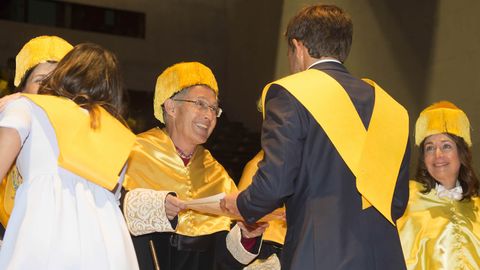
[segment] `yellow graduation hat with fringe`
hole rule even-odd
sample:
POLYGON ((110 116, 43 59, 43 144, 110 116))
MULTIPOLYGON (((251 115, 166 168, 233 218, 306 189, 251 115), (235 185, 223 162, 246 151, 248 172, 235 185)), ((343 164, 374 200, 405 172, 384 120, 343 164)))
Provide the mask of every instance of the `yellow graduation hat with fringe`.
POLYGON ((449 133, 463 138, 469 147, 472 145, 470 134, 470 124, 466 114, 454 104, 448 101, 443 101, 433 104, 422 111, 416 123, 415 140, 416 145, 420 145, 425 138, 431 135, 443 133, 449 133))
POLYGON ((210 68, 198 62, 180 62, 168 68, 161 73, 157 79, 155 90, 154 103, 154 114, 157 119, 163 123, 165 123, 163 117, 163 112, 161 107, 165 101, 176 93, 188 87, 196 85, 205 85, 211 88, 218 96, 218 86, 215 78, 210 68))
POLYGON ((56 36, 40 36, 30 40, 30 41, 25 44, 16 57, 16 64, 14 84, 15 86, 19 86, 23 77, 28 70, 37 65, 49 61, 59 61, 74 47, 63 39, 56 36))

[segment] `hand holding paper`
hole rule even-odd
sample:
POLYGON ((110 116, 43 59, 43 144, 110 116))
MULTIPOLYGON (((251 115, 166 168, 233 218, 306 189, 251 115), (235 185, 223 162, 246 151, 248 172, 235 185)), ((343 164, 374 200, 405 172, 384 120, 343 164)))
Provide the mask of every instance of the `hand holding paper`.
POLYGON ((179 199, 175 196, 171 194, 168 194, 165 199, 165 210, 168 220, 172 220, 177 216, 180 211, 186 209, 186 207, 185 202, 179 199))
POLYGON ((220 206, 223 211, 228 213, 234 216, 237 216, 241 217, 241 215, 238 209, 236 201, 238 196, 238 192, 237 192, 225 196, 220 202, 220 206))
MULTIPOLYGON (((223 216, 227 216, 233 219, 238 220, 243 220, 243 219, 237 208, 236 201, 238 193, 234 193, 226 195, 224 193, 220 193, 212 196, 194 200, 188 201, 183 202, 186 208, 189 209, 208 214, 223 216)), ((273 212, 262 218, 257 222, 265 222, 276 219, 284 219, 285 215, 283 210, 278 209, 273 212)))

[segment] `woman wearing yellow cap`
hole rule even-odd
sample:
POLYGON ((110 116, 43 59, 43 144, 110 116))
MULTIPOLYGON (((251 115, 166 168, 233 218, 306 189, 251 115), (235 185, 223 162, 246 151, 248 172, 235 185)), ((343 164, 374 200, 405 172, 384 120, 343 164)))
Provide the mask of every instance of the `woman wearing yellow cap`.
MULTIPOLYGON (((62 38, 55 36, 39 36, 28 41, 22 48, 16 57, 16 64, 14 82, 17 92, 35 94, 37 93, 41 82, 47 75, 53 71, 57 64, 63 57, 67 53, 74 47, 62 38)), ((0 99, 0 111, 8 101, 18 98, 18 95, 10 95, 0 99)))
POLYGON ((44 78, 53 71, 57 64, 73 47, 73 46, 63 39, 56 36, 40 36, 31 40, 25 44, 16 57, 16 66, 14 84, 17 88, 19 90, 25 93, 31 93, 36 94, 38 91, 39 85, 44 78))
POLYGON ((135 141, 135 135, 119 121, 123 97, 123 91, 116 57, 110 52, 95 44, 79 44, 61 59, 56 68, 41 85, 38 95, 22 94, 21 98, 11 101, 0 115, 0 178, 4 177, 15 158, 24 182, 18 187, 15 197, 15 203, 0 252, 0 269, 139 269, 132 242, 122 214, 118 205, 119 193, 126 161, 135 141))
MULTIPOLYGON (((36 94, 43 79, 54 70, 58 62, 74 47, 69 43, 60 37, 54 36, 39 36, 28 41, 22 48, 16 57, 16 64, 14 84, 18 92, 36 94)), ((0 222, 6 228, 13 206, 15 192, 22 180, 14 164, 7 175, 0 184, 0 222)), ((8 100, 12 100, 18 98, 18 94, 0 99, 0 112, 3 106, 8 100)))
POLYGON ((479 181, 472 167, 470 125, 466 114, 452 103, 443 101, 429 106, 421 113, 416 123, 415 139, 420 153, 415 181, 410 181, 410 198, 405 214, 397 223, 403 250, 408 269, 480 269, 480 216, 479 181))

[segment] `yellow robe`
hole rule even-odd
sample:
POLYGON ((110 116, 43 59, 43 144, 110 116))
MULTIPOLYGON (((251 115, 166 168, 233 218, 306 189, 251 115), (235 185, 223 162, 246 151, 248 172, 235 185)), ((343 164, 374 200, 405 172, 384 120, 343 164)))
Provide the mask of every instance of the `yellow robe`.
POLYGON ((5 178, 1 180, 0 187, 0 221, 5 229, 8 223, 9 218, 13 209, 16 190, 23 181, 14 163, 11 169, 10 169, 5 178))
MULTIPOLYGON (((154 128, 137 136, 137 141, 131 153, 124 186, 128 190, 136 188, 145 188, 175 192, 180 199, 188 200, 210 196, 222 192, 229 193, 237 191, 235 184, 226 171, 211 155, 209 151, 198 145, 187 167, 178 155, 172 141, 165 131, 158 128, 154 128)), ((179 212, 176 233, 187 236, 198 236, 211 234, 216 232, 230 229, 231 218, 204 214, 191 210, 179 212)))
POLYGON ((446 198, 439 198, 434 188, 427 194, 422 194, 423 186, 418 182, 410 181, 410 197, 405 215, 397 221, 397 225, 408 270, 409 269, 435 270, 472 269, 480 269, 480 198, 475 198, 471 200, 457 201, 446 198))

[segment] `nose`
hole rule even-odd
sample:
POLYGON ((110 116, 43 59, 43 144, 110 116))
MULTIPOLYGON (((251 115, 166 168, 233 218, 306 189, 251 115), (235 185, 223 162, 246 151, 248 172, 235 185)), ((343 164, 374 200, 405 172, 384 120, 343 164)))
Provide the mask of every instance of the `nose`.
POLYGON ((442 156, 443 154, 443 153, 440 147, 437 147, 435 150, 435 155, 437 158, 442 156))

